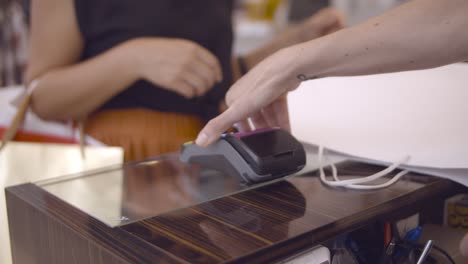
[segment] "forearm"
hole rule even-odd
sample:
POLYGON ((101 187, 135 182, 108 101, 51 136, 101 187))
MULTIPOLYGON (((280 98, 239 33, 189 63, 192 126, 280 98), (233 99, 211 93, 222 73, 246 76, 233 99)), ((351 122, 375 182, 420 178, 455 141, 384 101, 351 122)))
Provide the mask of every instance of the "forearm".
POLYGON ((134 67, 129 58, 131 55, 125 45, 127 44, 122 44, 96 57, 80 63, 51 70, 41 76, 34 77, 39 80, 38 85, 33 93, 32 107, 36 114, 45 119, 64 120, 82 118, 95 110, 105 102, 137 80, 134 67))
POLYGON ((414 0, 395 9, 358 26, 343 30, 317 40, 298 45, 292 48, 290 53, 292 57, 290 62, 294 77, 302 73, 308 77, 319 77, 361 75, 430 68, 464 60, 468 58, 468 35, 464 33, 468 25, 468 1, 462 0, 414 0))

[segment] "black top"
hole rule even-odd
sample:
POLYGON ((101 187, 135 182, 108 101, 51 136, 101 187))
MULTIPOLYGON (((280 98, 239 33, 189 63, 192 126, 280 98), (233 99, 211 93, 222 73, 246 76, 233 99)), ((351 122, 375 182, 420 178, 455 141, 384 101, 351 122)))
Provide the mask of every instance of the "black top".
POLYGON ((161 111, 186 113, 199 115, 206 120, 218 114, 218 105, 223 98, 232 81, 232 73, 230 64, 232 43, 232 26, 231 15, 233 7, 233 0, 207 0, 201 1, 189 0, 75 0, 75 8, 79 26, 85 41, 84 51, 81 59, 85 60, 104 52, 121 43, 133 38, 142 37, 166 37, 181 38, 191 40, 210 50, 220 61, 223 72, 223 82, 217 85, 204 96, 192 99, 187 99, 177 94, 142 80, 137 82, 104 104, 100 109, 116 109, 141 107, 161 111))

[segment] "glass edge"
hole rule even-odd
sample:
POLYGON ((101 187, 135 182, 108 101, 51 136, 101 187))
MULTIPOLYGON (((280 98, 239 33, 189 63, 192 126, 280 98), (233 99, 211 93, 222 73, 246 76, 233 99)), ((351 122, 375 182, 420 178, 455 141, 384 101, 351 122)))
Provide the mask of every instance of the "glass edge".
POLYGON ((89 177, 108 172, 124 169, 125 167, 146 165, 147 164, 153 164, 153 163, 171 159, 178 156, 177 152, 173 153, 169 153, 164 155, 149 157, 145 159, 137 161, 133 161, 121 163, 117 163, 113 165, 110 165, 99 168, 81 171, 81 172, 67 174, 60 176, 42 180, 35 181, 31 182, 36 185, 41 187, 66 181, 75 180, 73 179, 89 177))
POLYGON ((114 164, 116 165, 111 165, 95 169, 87 170, 80 172, 62 175, 63 176, 54 177, 50 179, 40 180, 32 182, 34 184, 40 187, 44 187, 49 185, 56 184, 61 182, 73 180, 79 178, 84 178, 93 176, 107 172, 115 171, 121 169, 126 166, 124 165, 126 164, 114 164))

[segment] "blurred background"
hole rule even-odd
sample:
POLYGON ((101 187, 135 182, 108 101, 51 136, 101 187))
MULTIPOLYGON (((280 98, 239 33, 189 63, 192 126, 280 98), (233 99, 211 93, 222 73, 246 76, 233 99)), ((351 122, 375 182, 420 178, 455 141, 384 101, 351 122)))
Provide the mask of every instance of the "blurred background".
POLYGON ((323 8, 330 6, 337 8, 345 15, 348 26, 357 24, 390 8, 391 8, 408 0, 237 0, 237 10, 234 17, 236 26, 236 42, 234 46, 234 54, 243 54, 267 42, 272 38, 274 34, 283 29, 288 25, 297 23, 313 14, 323 8))
MULTIPOLYGON (((346 17, 347 25, 354 25, 370 17, 378 14, 407 0, 235 0, 236 11, 234 16, 235 26, 235 34, 234 55, 241 55, 262 45, 270 40, 275 34, 283 29, 288 25, 296 23, 309 16, 322 8, 329 6, 335 7, 344 13, 346 17)), ((27 64, 28 26, 29 0, 0 0, 0 88, 22 83, 22 74, 27 64)))

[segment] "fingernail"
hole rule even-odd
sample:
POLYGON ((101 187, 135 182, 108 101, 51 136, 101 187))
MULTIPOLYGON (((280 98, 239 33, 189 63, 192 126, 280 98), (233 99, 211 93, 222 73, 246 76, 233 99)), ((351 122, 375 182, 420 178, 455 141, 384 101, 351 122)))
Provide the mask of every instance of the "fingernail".
POLYGON ((208 142, 208 137, 205 133, 201 133, 197 138, 195 142, 196 142, 197 145, 202 146, 206 146, 206 145, 208 142))

